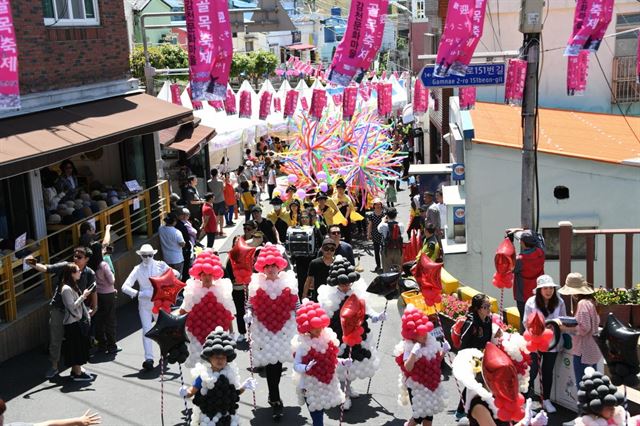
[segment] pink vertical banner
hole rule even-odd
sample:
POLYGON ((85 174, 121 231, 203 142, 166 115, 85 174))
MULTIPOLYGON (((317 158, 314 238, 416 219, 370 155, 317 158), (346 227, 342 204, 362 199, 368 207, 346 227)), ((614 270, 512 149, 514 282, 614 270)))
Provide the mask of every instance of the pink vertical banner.
POLYGON ((356 73, 355 78, 357 82, 361 81, 375 58, 382 44, 382 40, 384 32, 386 12, 388 8, 388 0, 372 0, 367 2, 367 9, 366 20, 364 26, 364 33, 361 40, 360 51, 357 56, 360 60, 359 70, 356 73))
POLYGON ((350 121, 355 111, 356 105, 357 100, 358 88, 354 86, 350 86, 345 88, 343 96, 343 103, 342 107, 343 113, 343 120, 350 121))
POLYGON ((264 91, 261 95, 260 101, 259 116, 259 120, 265 120, 271 112, 271 105, 273 96, 272 93, 268 91, 264 91))
POLYGON ((279 112, 283 111, 282 110, 281 99, 279 96, 275 96, 273 99, 274 109, 274 111, 279 112))
POLYGON ((428 90, 423 84, 420 79, 416 79, 414 86, 413 109, 414 113, 425 113, 428 109, 428 90))
POLYGON ((378 114, 381 116, 386 116, 392 112, 392 83, 378 83, 377 88, 377 102, 378 114))
POLYGON ((17 44, 16 35, 14 27, 10 0, 0 0, 0 110, 19 109, 21 105, 20 99, 17 44))
POLYGON ((589 51, 583 50, 579 52, 578 56, 568 56, 567 75, 567 92, 568 96, 583 95, 586 89, 588 69, 588 65, 589 51))
POLYGON ((201 101, 199 101, 193 100, 190 86, 187 86, 186 90, 192 104, 192 108, 195 110, 199 110, 203 109, 203 105, 201 101))
POLYGON ((574 15, 574 26, 572 35, 565 50, 565 56, 576 56, 580 50, 586 49, 593 52, 597 51, 608 26, 611 21, 613 13, 613 0, 581 0, 576 3, 576 11, 574 15))
POLYGON ((505 84, 505 103, 511 105, 521 105, 522 103, 524 92, 524 86, 526 75, 527 62, 525 60, 512 58, 508 60, 507 74, 505 84))
POLYGON ((479 43, 482 36, 486 9, 486 0, 475 0, 474 8, 471 19, 471 37, 464 43, 459 51, 461 55, 455 59, 451 68, 451 74, 456 75, 466 75, 468 67, 476 48, 479 43))
POLYGON ((636 83, 640 85, 640 30, 638 34, 637 47, 637 55, 636 74, 636 83))
POLYGON ((306 97, 302 96, 300 98, 302 110, 307 111, 309 110, 309 106, 306 97))
POLYGON ((341 106, 343 101, 343 94, 335 94, 331 96, 335 106, 341 106))
POLYGON ((224 102, 224 107, 227 114, 228 115, 234 115, 237 113, 236 98, 235 94, 231 88, 227 88, 226 96, 224 102))
POLYGON ((465 48, 468 42, 472 37, 472 31, 473 27, 472 20, 476 0, 457 0, 453 1, 449 1, 446 20, 442 37, 437 50, 437 57, 433 75, 437 77, 445 77, 449 75, 464 75, 461 70, 454 66, 460 57, 464 56, 465 48))
POLYGON ((215 58, 214 36, 216 15, 215 17, 215 9, 211 4, 209 0, 188 0, 184 2, 188 44, 188 52, 190 76, 190 82, 194 100, 206 100, 206 95, 207 89, 211 80, 211 73, 215 58))
POLYGON ((359 93, 365 102, 367 102, 371 96, 371 87, 368 85, 361 85, 358 91, 359 91, 359 93))
POLYGON ((467 87, 459 87, 459 104, 461 110, 469 110, 475 108, 476 98, 476 87, 471 86, 467 87))
POLYGON ((233 54, 232 33, 231 25, 229 17, 229 3, 227 0, 195 0, 199 7, 203 4, 210 1, 214 7, 216 23, 214 27, 213 40, 215 40, 216 58, 214 62, 210 77, 211 81, 207 90, 213 99, 224 99, 226 95, 226 90, 229 78, 233 54))
POLYGON ((311 116, 317 119, 321 119, 325 108, 327 104, 327 95, 325 89, 313 89, 310 109, 309 111, 311 116))
POLYGON ((208 101, 208 104, 212 107, 217 111, 221 111, 225 109, 224 106, 224 101, 218 100, 214 101, 208 101))
POLYGON ((295 90, 289 90, 286 94, 284 110, 284 118, 294 116, 297 105, 299 96, 299 92, 295 90))
POLYGON ((240 91, 239 110, 239 117, 246 118, 251 118, 252 114, 252 103, 250 91, 245 90, 240 91))
POLYGON ((178 105, 182 105, 182 103, 180 97, 180 86, 175 83, 171 83, 170 86, 171 99, 172 103, 178 105))

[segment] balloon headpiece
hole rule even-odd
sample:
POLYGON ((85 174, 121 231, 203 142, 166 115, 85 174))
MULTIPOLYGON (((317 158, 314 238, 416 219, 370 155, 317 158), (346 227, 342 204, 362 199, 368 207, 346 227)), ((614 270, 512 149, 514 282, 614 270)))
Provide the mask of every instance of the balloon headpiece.
POLYGON ((192 266, 189 270, 189 274, 193 279, 198 279, 202 273, 212 275, 215 281, 224 276, 224 270, 220 258, 212 252, 208 250, 203 250, 196 258, 192 266))
POLYGON ((402 318, 402 329, 401 333, 403 338, 409 340, 415 340, 419 337, 425 335, 434 329, 434 326, 426 314, 419 310, 413 305, 409 304, 404 311, 402 318))
POLYGON ((285 269, 287 265, 287 262, 280 251, 277 246, 270 243, 267 243, 259 252, 257 259, 255 263, 254 268, 259 272, 263 272, 266 265, 275 265, 281 270, 285 269))
POLYGON ((305 299, 300 307, 296 310, 296 320, 298 332, 302 334, 310 332, 313 329, 324 328, 330 325, 330 319, 319 303, 309 301, 308 299, 305 299))
POLYGON ((206 340, 203 345, 203 348, 200 355, 202 359, 207 360, 207 362, 212 355, 225 355, 227 359, 227 362, 232 362, 236 357, 236 343, 229 333, 223 330, 219 325, 215 330, 208 335, 206 340))
POLYGON ((355 271, 355 267, 345 258, 339 255, 338 254, 330 267, 327 282, 331 286, 336 286, 342 284, 354 283, 360 279, 360 274, 355 271))
POLYGON ((586 367, 584 375, 579 383, 579 388, 577 396, 581 412, 585 414, 599 415, 603 408, 621 405, 624 403, 624 395, 618 391, 617 387, 611 383, 610 378, 602 373, 596 371, 591 367, 586 367))

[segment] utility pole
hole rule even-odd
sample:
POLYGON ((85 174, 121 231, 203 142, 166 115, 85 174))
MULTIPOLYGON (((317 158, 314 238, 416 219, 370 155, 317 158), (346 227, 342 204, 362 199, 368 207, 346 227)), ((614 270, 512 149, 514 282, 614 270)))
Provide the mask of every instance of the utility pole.
POLYGON ((540 36, 542 29, 542 14, 544 6, 544 0, 521 0, 520 21, 519 31, 524 34, 523 49, 523 54, 527 61, 527 66, 522 108, 523 146, 522 153, 521 209, 521 227, 527 229, 533 229, 535 210, 534 204, 535 194, 535 171, 536 167, 535 144, 537 120, 538 76, 540 49, 540 36))

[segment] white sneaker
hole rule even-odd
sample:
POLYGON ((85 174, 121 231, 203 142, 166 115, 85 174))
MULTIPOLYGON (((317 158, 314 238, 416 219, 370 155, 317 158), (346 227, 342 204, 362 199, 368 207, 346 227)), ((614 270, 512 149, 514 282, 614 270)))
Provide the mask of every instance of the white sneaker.
POLYGON ((545 399, 542 404, 543 408, 547 413, 551 414, 556 412, 557 411, 553 404, 552 404, 550 400, 546 399, 545 399))

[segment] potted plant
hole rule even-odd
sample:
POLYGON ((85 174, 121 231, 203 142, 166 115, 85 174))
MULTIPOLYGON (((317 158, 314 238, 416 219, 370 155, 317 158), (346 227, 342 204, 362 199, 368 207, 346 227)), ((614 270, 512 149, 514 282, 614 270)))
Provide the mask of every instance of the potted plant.
POLYGON ((630 309, 630 323, 632 327, 636 328, 640 328, 640 284, 636 284, 634 287, 628 290, 628 301, 630 309))
POLYGON ((443 295, 442 300, 442 309, 438 314, 445 337, 451 344, 451 329, 454 324, 456 319, 467 314, 470 304, 469 302, 460 300, 456 295, 443 295))
POLYGON ((594 297, 599 306, 600 326, 604 326, 606 322, 609 313, 611 313, 624 324, 629 324, 631 313, 631 305, 629 305, 629 294, 626 289, 609 289, 599 288, 594 292, 594 297))

